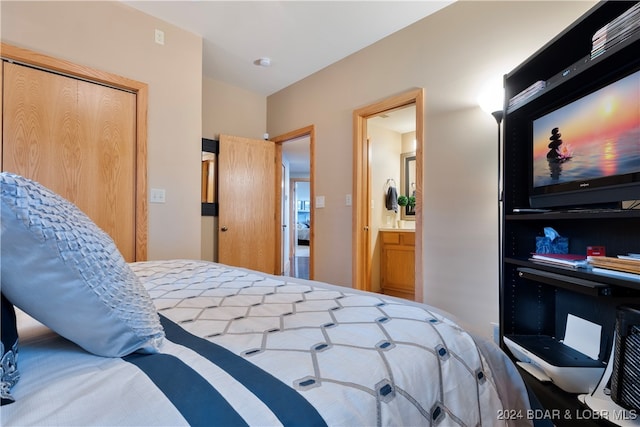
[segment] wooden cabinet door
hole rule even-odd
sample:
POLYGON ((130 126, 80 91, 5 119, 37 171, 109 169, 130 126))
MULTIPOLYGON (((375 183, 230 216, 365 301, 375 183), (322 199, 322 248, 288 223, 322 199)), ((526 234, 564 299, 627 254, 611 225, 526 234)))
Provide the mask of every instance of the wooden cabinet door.
POLYGON ((382 243, 381 254, 381 283, 382 293, 412 300, 415 300, 415 233, 409 232, 388 232, 384 231, 380 233, 382 243))
POLYGON ((2 170, 12 172, 37 181, 75 204, 101 228, 111 236, 127 261, 135 261, 136 253, 136 202, 136 94, 13 63, 3 62, 3 107, 2 170))
POLYGON ((219 206, 218 229, 218 261, 225 264, 248 268, 276 275, 277 228, 276 221, 276 151, 274 142, 224 135, 219 135, 220 151, 218 157, 218 198, 219 206))

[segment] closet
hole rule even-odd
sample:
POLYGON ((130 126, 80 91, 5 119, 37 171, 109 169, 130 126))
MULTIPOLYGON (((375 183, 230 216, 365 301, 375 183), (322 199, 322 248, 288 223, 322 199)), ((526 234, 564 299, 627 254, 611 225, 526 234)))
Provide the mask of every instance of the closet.
POLYGON ((146 260, 146 85, 83 67, 3 44, 2 49, 2 171, 12 172, 37 181, 74 203, 111 237, 128 262, 146 260), (145 114, 139 114, 142 102, 145 114), (145 91, 140 100, 140 87, 145 91))

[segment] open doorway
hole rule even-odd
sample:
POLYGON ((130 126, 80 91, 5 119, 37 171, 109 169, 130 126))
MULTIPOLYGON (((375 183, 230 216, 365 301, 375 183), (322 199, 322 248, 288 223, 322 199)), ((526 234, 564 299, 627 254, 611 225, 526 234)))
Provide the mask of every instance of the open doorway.
MULTIPOLYGON (((308 177, 300 177, 292 176, 290 180, 290 209, 292 220, 292 226, 289 230, 289 237, 291 244, 292 251, 290 259, 291 268, 289 275, 296 278, 309 279, 309 270, 311 235, 311 213, 310 180, 308 177)), ((296 175, 299 173, 292 170, 292 175, 296 175)))
POLYGON ((314 187, 314 165, 313 156, 315 140, 314 126, 308 126, 271 139, 278 145, 278 157, 282 166, 282 172, 280 194, 281 208, 277 215, 276 221, 281 231, 280 240, 280 274, 295 277, 313 280, 314 228, 313 201, 314 187))
MULTIPOLYGON (((422 232, 422 173, 424 105, 424 89, 416 89, 354 111, 354 200, 355 204, 353 216, 353 282, 355 288, 376 292, 372 287, 374 256, 381 258, 375 247, 380 227, 373 227, 372 215, 386 208, 383 193, 387 188, 386 183, 382 186, 372 178, 372 146, 375 142, 369 136, 369 120, 412 106, 415 116, 415 150, 412 154, 400 152, 397 161, 398 168, 405 159, 412 158, 414 170, 407 191, 400 189, 400 178, 394 183, 398 188, 399 195, 414 196, 415 203, 411 208, 411 215, 415 218, 412 233, 416 240, 412 243, 413 255, 412 259, 413 277, 413 300, 423 301, 422 232)), ((386 226, 391 229, 402 228, 393 218, 386 226)), ((397 211, 407 213, 402 206, 397 211)))

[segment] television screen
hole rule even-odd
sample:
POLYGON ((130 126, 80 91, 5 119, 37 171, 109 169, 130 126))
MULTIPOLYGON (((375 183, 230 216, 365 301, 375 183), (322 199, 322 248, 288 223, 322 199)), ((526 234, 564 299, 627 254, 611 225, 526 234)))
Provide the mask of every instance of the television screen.
POLYGON ((629 75, 570 103, 538 118, 533 121, 533 157, 532 178, 533 194, 563 191, 576 191, 620 183, 606 178, 625 176, 640 173, 640 70, 629 75))

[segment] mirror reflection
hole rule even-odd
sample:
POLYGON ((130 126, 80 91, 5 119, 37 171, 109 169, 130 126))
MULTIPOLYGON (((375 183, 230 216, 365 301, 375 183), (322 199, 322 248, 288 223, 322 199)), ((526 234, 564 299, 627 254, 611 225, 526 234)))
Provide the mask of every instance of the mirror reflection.
POLYGON ((216 164, 216 156, 214 153, 202 151, 202 186, 201 203, 213 203, 217 200, 215 176, 216 164))
POLYGON ((416 156, 415 152, 401 153, 401 181, 400 186, 402 194, 408 196, 408 203, 401 211, 401 219, 415 220, 416 186, 416 156))
POLYGON ((202 145, 201 172, 201 215, 206 216, 217 216, 217 165, 218 141, 210 139, 202 138, 202 145))

